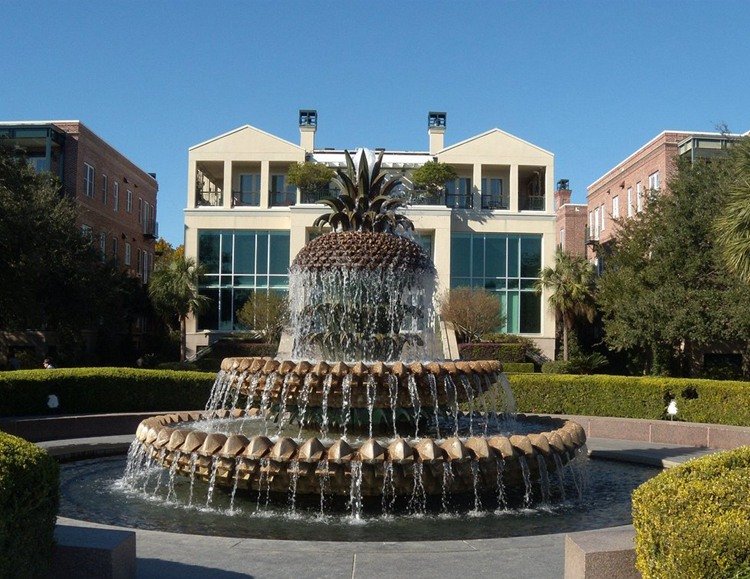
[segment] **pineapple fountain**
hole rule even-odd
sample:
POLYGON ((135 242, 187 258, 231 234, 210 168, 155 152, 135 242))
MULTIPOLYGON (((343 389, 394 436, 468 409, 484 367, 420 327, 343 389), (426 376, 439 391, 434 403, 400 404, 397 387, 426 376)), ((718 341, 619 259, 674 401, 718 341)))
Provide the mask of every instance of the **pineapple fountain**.
POLYGON ((396 210, 405 203, 391 194, 399 182, 380 170, 382 159, 360 149, 354 159, 346 152, 347 169, 336 172, 342 195, 322 201, 333 210, 317 219, 314 226, 330 226, 332 231, 315 239, 299 252, 290 269, 289 293, 294 346, 291 359, 225 358, 204 412, 171 414, 147 418, 138 427, 124 478, 145 488, 156 466, 169 473, 168 488, 179 474, 189 478, 191 491, 196 478, 208 482, 208 505, 217 486, 231 492, 232 506, 237 493, 257 497, 258 503, 282 500, 294 510, 298 497, 316 497, 322 511, 339 503, 357 519, 365 510, 423 512, 433 507, 447 509, 453 498, 465 497, 470 508, 526 506, 564 494, 564 467, 585 444, 585 433, 577 423, 559 419, 516 415, 512 393, 498 361, 439 361, 433 302, 436 270, 421 246, 411 239, 412 223, 396 210))

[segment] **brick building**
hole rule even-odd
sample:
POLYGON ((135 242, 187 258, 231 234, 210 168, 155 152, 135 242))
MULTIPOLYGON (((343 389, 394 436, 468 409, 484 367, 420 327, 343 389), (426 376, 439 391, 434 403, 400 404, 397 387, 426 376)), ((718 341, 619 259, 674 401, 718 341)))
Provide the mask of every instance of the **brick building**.
POLYGON ((586 243, 587 205, 571 203, 572 192, 568 185, 568 180, 559 180, 554 196, 554 205, 556 213, 556 231, 557 247, 570 254, 582 256, 586 255, 586 243))
POLYGON ((156 214, 158 185, 155 174, 145 172, 79 121, 35 121, 31 122, 0 122, 0 139, 7 145, 19 147, 25 151, 30 163, 39 171, 50 171, 59 177, 63 184, 63 193, 76 201, 81 208, 80 225, 84 234, 91 236, 92 242, 99 248, 103 260, 114 259, 120 267, 139 277, 143 283, 147 282, 153 266, 155 240, 158 233, 156 214))

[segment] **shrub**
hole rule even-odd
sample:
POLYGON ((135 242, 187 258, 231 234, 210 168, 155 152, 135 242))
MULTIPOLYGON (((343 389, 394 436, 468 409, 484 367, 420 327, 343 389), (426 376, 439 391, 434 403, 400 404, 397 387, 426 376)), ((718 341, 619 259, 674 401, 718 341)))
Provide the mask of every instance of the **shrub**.
POLYGON ((53 544, 53 534, 57 515, 59 476, 57 463, 42 449, 20 438, 0 432, 0 577, 25 577, 46 576, 51 560, 53 544))
POLYGON ((133 369, 129 368, 74 368, 50 370, 27 370, 0 374, 0 416, 37 414, 138 412, 153 411, 189 410, 201 408, 205 406, 215 374, 183 371, 133 369), (58 408, 48 408, 49 395, 55 395, 60 403, 58 408))
POLYGON ((535 368, 534 364, 530 362, 528 363, 507 362, 503 364, 503 372, 526 373, 535 373, 535 368))
POLYGON ((662 473, 638 487, 633 494, 633 522, 636 532, 636 566, 645 578, 700 577, 748 577, 750 570, 750 446, 693 460, 662 473))
POLYGON ((525 361, 525 349, 522 344, 510 343, 472 343, 468 344, 459 344, 459 352, 462 360, 498 360, 502 362, 515 362, 519 363, 525 361))
POLYGON ((501 304, 497 295, 482 288, 459 287, 451 289, 441 298, 440 309, 441 316, 445 321, 453 323, 458 334, 462 334, 466 341, 479 341, 479 337, 483 334, 491 331, 504 323, 505 318, 501 310, 501 304))
POLYGON ((691 422, 714 423, 743 426, 750 426, 750 386, 744 382, 658 377, 636 377, 597 375, 514 374, 509 377, 520 412, 624 417, 644 419, 660 419, 665 417, 665 408, 671 398, 676 399, 678 407, 677 419, 691 422))
POLYGON ((541 369, 542 373, 547 374, 571 374, 568 362, 561 360, 556 360, 542 363, 541 369))

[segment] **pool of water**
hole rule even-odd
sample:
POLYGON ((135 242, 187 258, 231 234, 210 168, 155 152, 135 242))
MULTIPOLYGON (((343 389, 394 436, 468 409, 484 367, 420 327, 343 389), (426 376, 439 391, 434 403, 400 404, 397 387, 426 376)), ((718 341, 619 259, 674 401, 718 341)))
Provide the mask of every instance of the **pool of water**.
MULTIPOLYGON (((347 514, 345 505, 326 504, 321 511, 320 497, 297 497, 277 502, 261 493, 238 494, 233 498, 230 491, 217 488, 211 494, 209 507, 207 484, 196 480, 192 486, 189 480, 179 477, 169 486, 169 472, 158 468, 144 485, 126 485, 122 479, 126 462, 125 456, 80 461, 61 465, 61 496, 60 515, 93 522, 145 529, 194 534, 246 538, 346 541, 391 541, 496 538, 586 530, 630 523, 630 495, 633 489, 659 472, 656 468, 579 457, 575 469, 569 469, 561 489, 556 494, 556 502, 549 504, 542 503, 531 509, 486 509, 491 502, 487 497, 482 508, 476 509, 475 497, 451 497, 423 513, 396 515, 368 515, 366 509, 362 518, 353 518, 347 514), (582 480, 585 484, 583 492, 578 492, 582 480)), ((407 501, 393 511, 409 512, 407 501)))

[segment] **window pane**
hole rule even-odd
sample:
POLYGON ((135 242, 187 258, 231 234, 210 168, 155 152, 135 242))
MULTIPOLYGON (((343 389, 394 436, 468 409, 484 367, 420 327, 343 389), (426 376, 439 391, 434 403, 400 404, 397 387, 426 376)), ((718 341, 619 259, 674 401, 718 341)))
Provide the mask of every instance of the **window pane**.
POLYGON ((519 276, 519 238, 516 236, 508 236, 508 269, 507 276, 510 278, 519 276))
POLYGON ((270 256, 269 273, 274 274, 285 274, 288 272, 289 264, 290 240, 289 234, 272 234, 270 237, 270 256))
POLYGON ((225 330, 232 329, 233 306, 232 301, 232 289, 230 288, 220 289, 220 305, 219 312, 220 316, 219 323, 219 329, 225 330))
POLYGON ((288 276, 269 276, 270 283, 270 287, 288 287, 288 276))
POLYGON ((477 281, 481 282, 484 275, 484 236, 478 235, 472 236, 472 270, 471 274, 475 281, 479 278, 481 278, 477 281))
POLYGON ((202 314, 198 316, 197 325, 197 330, 202 330, 206 329, 210 330, 214 330, 218 329, 218 290, 214 289, 201 289, 199 293, 209 298, 210 302, 202 314))
POLYGON ((232 273, 232 261, 233 239, 233 234, 229 233, 225 233, 220 237, 222 238, 221 253, 221 273, 232 273))
POLYGON ((234 273, 237 274, 249 273, 250 274, 254 273, 255 267, 255 234, 244 232, 237 232, 235 236, 234 261, 234 273))
POLYGON ((509 333, 519 333, 519 292, 515 291, 507 293, 507 327, 509 333))
POLYGON ((252 293, 254 292, 249 289, 235 289, 234 292, 234 304, 233 304, 235 316, 234 317, 234 330, 247 330, 249 328, 241 323, 238 318, 238 314, 252 293))
POLYGON ((199 239, 198 258, 199 264, 203 265, 206 273, 219 273, 219 250, 220 236, 218 232, 210 231, 201 231, 199 234, 199 239))
POLYGON ((521 277, 530 277, 535 278, 539 277, 541 266, 541 239, 538 237, 523 237, 521 240, 521 277))
POLYGON ((263 274, 268 273, 268 234, 262 233, 257 235, 256 248, 257 253, 256 260, 256 273, 263 274))
POLYGON ((520 323, 520 333, 539 333, 541 326, 541 296, 534 292, 521 292, 520 323))
POLYGON ((470 270, 470 259, 471 237, 467 235, 453 235, 451 241, 451 277, 467 277, 471 275, 470 270))
POLYGON ((246 276, 234 276, 234 283, 235 287, 239 286, 246 287, 253 287, 255 284, 255 277, 251 275, 246 276))
POLYGON ((493 235, 486 237, 485 244, 485 276, 490 277, 505 277, 506 271, 506 240, 505 236, 497 236, 493 235))
POLYGON ((467 287, 471 285, 471 278, 456 278, 452 277, 450 284, 451 288, 463 287, 467 287))

